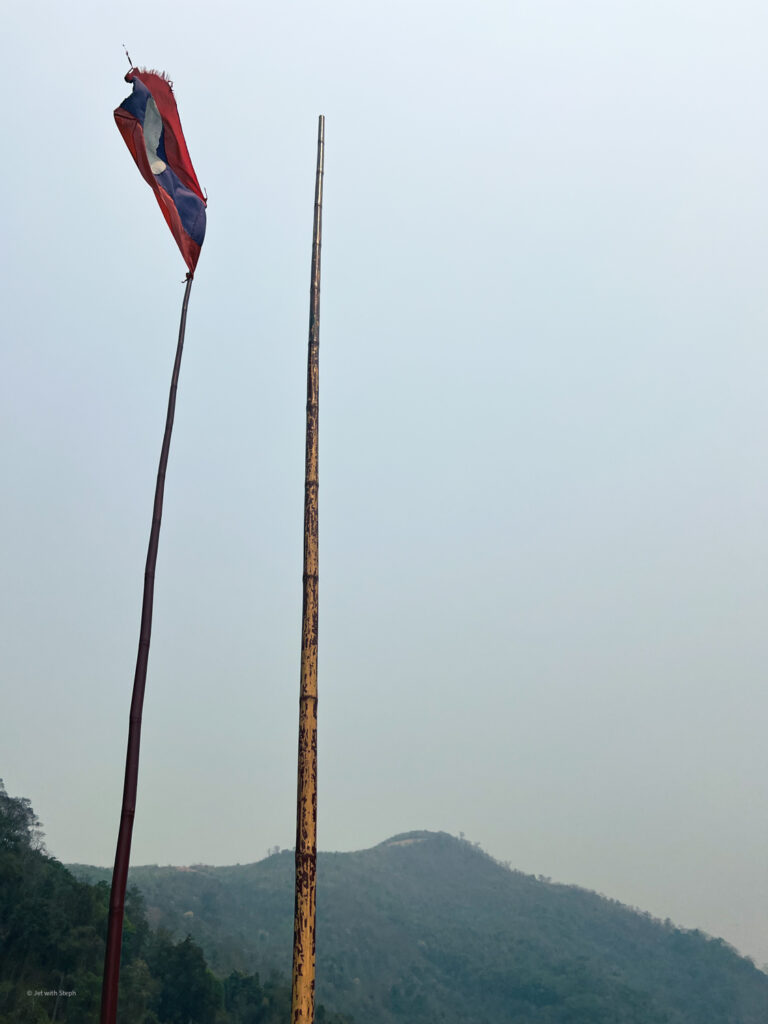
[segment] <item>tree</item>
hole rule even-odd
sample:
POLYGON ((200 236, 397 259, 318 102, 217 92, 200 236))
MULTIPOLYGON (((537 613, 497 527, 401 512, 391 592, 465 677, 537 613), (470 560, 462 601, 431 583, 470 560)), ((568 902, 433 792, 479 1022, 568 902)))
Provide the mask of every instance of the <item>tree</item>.
POLYGON ((0 779, 0 849, 11 850, 30 849, 43 851, 44 847, 39 820, 33 810, 30 801, 25 798, 13 798, 8 795, 2 779, 0 779))
POLYGON ((159 1018, 168 1024, 209 1024, 222 1002, 221 986, 208 969, 202 952, 189 935, 176 945, 160 944, 154 964, 149 965, 162 985, 157 1009, 159 1018))

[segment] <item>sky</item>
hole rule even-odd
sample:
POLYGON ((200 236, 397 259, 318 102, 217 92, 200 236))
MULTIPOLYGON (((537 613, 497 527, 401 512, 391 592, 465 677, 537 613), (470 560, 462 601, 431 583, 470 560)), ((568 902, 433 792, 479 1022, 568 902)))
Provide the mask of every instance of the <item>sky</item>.
POLYGON ((146 545, 186 267, 115 126, 111 112, 128 94, 126 57, 171 75, 190 153, 208 197, 208 231, 192 289, 159 555, 132 864, 246 863, 293 844, 300 635, 305 376, 317 115, 327 117, 320 350, 319 849, 360 850, 410 828, 459 832, 514 868, 582 886, 727 940, 761 964, 768 962, 767 655, 768 138, 765 129, 767 7, 747 0, 534 0, 307 4, 56 2, 8 3, 0 47, 5 75, 0 367, 3 586, 0 596, 0 772, 11 795, 28 797, 42 820, 49 851, 64 862, 113 863, 146 545))

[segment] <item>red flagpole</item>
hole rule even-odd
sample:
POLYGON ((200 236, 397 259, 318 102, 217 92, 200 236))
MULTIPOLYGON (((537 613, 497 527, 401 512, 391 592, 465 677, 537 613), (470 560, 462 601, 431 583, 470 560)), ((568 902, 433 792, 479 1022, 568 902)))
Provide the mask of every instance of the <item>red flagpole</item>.
POLYGON ((128 740, 121 816, 111 888, 100 1020, 101 1024, 115 1024, 117 1011, 120 964, 125 898, 137 788, 142 714, 151 636, 155 573, 162 515, 165 480, 174 416, 192 275, 187 273, 177 347, 169 394, 166 422, 160 457, 155 491, 152 522, 145 569, 139 643, 130 712, 128 740))

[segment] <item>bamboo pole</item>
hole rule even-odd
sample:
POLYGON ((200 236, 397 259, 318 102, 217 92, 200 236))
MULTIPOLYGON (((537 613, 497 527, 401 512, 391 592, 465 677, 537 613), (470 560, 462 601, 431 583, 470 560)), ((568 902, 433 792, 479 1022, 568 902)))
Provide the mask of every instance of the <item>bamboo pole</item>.
POLYGON ((125 898, 137 789, 142 713, 151 636, 155 573, 162 515, 165 480, 174 416, 192 276, 188 272, 183 300, 177 347, 169 394, 166 422, 159 463, 154 500, 152 522, 145 569, 139 643, 132 695, 121 816, 111 888, 100 1020, 102 1024, 114 1024, 116 1020, 125 898))
POLYGON ((315 961, 315 925, 317 793, 317 698, 318 600, 318 434, 320 286, 324 144, 324 118, 321 114, 318 123, 317 156, 311 273, 307 384, 304 525, 303 597, 298 754, 297 813, 295 857, 295 900, 292 993, 292 1024, 312 1024, 314 1017, 315 961))

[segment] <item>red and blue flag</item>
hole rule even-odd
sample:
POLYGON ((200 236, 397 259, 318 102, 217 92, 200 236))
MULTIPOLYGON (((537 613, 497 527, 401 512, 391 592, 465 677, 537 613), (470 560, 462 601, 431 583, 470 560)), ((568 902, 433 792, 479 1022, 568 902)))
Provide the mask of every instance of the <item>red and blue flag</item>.
POLYGON ((125 80, 133 84, 133 92, 114 112, 116 123, 142 175, 152 189, 167 223, 193 276, 206 230, 206 201, 191 162, 182 130, 171 83, 165 75, 152 71, 141 71, 132 67, 125 80))

